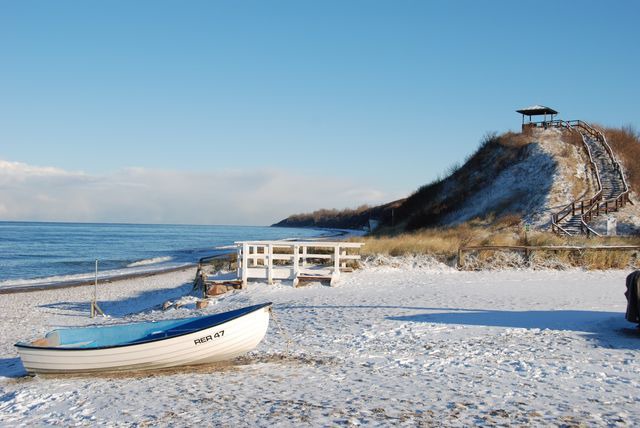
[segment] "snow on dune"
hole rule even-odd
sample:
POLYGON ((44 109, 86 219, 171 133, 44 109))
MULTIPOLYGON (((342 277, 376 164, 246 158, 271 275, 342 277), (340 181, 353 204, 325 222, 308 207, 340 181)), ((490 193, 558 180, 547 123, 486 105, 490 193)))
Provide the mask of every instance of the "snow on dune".
MULTIPOLYGON (((248 290, 225 295, 203 311, 210 313, 273 300, 275 317, 265 339, 255 351, 229 365, 133 374, 20 378, 21 367, 11 343, 30 338, 54 326, 86 324, 90 289, 73 289, 6 295, 0 301, 1 334, 0 383, 0 425, 156 425, 290 426, 295 425, 444 425, 448 426, 493 425, 638 425, 640 421, 640 337, 625 334, 623 329, 634 326, 624 321, 624 278, 628 272, 538 271, 459 272, 420 258, 379 261, 344 277, 336 288, 315 283, 295 290, 288 284, 250 283, 248 290)), ((113 316, 97 322, 166 318, 191 315, 200 312, 181 308, 163 312, 155 305, 189 291, 192 270, 113 283, 101 290, 104 309, 113 316)))
POLYGON ((555 163, 552 157, 537 143, 532 143, 527 148, 527 153, 523 160, 512 165, 498 174, 489 186, 474 194, 456 211, 445 217, 442 224, 458 224, 495 211, 496 207, 501 207, 506 210, 517 213, 537 212, 544 206, 552 185, 555 167, 555 163))
MULTIPOLYGON (((548 227, 550 215, 577 198, 585 196, 578 193, 583 189, 589 188, 589 178, 585 172, 585 160, 579 148, 565 143, 562 139, 563 135, 560 129, 555 129, 535 130, 532 136, 532 142, 525 149, 519 158, 499 173, 491 177, 490 184, 466 199, 457 210, 449 214, 442 220, 442 224, 457 224, 479 217, 485 216, 491 212, 495 214, 515 213, 525 215, 525 221, 539 227, 548 227), (581 189, 574 189, 574 182, 581 182, 581 189)), ((479 175, 494 173, 488 164, 486 171, 478 171, 479 175)))

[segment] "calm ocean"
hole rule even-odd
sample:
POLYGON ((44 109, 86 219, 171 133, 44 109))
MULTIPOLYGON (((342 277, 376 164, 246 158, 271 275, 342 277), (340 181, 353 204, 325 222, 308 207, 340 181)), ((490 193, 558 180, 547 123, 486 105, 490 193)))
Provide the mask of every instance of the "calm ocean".
POLYGON ((216 247, 228 245, 240 240, 268 240, 288 238, 309 238, 328 233, 321 230, 288 228, 224 226, 173 225, 107 224, 18 222, 0 222, 0 286, 47 284, 92 278, 95 267, 95 260, 99 259, 99 269, 102 277, 167 269, 195 263, 200 257, 226 252, 216 247))

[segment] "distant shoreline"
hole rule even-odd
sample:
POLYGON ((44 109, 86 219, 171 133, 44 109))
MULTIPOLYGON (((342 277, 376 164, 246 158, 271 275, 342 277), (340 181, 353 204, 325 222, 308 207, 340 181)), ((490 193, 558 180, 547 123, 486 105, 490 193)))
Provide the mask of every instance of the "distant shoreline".
MULTIPOLYGON (((95 283, 95 278, 84 278, 82 279, 76 279, 29 285, 11 285, 0 288, 0 295, 23 293, 69 288, 89 286, 95 283)), ((197 266, 199 262, 195 262, 173 267, 160 268, 148 271, 116 274, 98 279, 98 285, 108 284, 132 279, 148 277, 186 270, 193 269, 197 266)), ((315 239, 324 240, 332 238, 342 238, 354 235, 357 230, 320 228, 314 227, 312 229, 320 230, 327 233, 319 236, 315 239)), ((232 251, 225 251, 214 256, 215 257, 224 257, 234 253, 232 251)))
MULTIPOLYGON (((83 279, 81 280, 72 280, 55 283, 28 285, 18 285, 14 286, 0 287, 0 295, 50 290, 79 287, 93 285, 96 279, 83 279)), ((173 272, 182 271, 193 269, 198 265, 196 263, 186 265, 143 272, 127 273, 104 278, 98 280, 98 285, 108 284, 132 279, 155 276, 173 272)))

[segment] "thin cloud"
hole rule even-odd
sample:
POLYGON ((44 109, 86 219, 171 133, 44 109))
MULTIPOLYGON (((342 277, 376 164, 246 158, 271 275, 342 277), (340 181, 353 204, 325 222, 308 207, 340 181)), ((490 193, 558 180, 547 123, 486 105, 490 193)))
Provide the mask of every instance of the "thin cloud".
POLYGON ((159 223, 232 224, 260 225, 273 223, 291 214, 323 208, 341 208, 386 202, 397 197, 359 183, 337 178, 308 176, 272 169, 246 171, 229 169, 205 172, 129 168, 105 175, 92 175, 82 172, 67 171, 59 168, 34 166, 22 163, 0 160, 0 218, 5 220, 68 221, 159 223))

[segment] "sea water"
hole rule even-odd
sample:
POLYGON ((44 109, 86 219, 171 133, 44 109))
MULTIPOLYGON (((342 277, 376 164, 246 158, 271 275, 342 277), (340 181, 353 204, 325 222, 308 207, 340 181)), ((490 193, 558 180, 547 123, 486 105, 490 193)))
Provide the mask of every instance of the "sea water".
POLYGON ((97 259, 101 277, 106 277, 162 270, 193 264, 203 257, 231 251, 220 247, 231 245, 234 241, 251 240, 272 240, 288 238, 312 238, 328 233, 323 230, 291 228, 235 226, 112 224, 18 222, 0 222, 0 287, 39 284, 51 284, 89 279, 93 277, 97 259))

